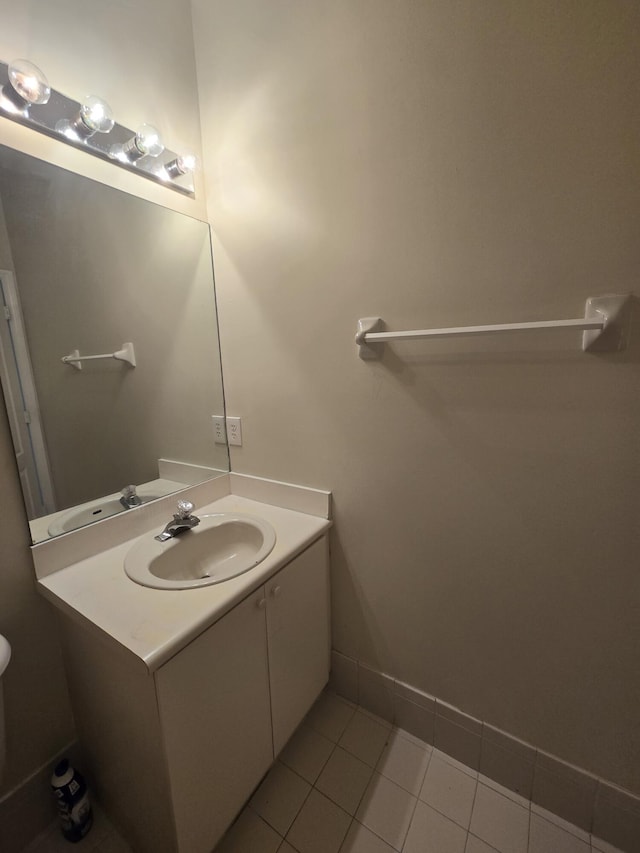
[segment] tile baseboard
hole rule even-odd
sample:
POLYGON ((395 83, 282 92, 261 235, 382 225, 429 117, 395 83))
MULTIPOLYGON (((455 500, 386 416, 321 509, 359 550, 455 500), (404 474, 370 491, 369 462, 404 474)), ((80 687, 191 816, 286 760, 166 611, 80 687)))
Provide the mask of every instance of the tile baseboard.
POLYGON ((74 740, 42 767, 36 771, 18 786, 4 795, 0 802, 0 839, 2 839, 2 853, 19 853, 38 836, 50 827, 57 817, 57 809, 50 787, 50 781, 53 768, 62 757, 68 757, 74 768, 81 764, 79 758, 79 744, 74 740))
POLYGON ((333 650, 330 685, 335 692, 427 742, 508 789, 528 799, 583 831, 630 852, 640 849, 640 797, 590 773, 543 751, 416 688, 333 650))

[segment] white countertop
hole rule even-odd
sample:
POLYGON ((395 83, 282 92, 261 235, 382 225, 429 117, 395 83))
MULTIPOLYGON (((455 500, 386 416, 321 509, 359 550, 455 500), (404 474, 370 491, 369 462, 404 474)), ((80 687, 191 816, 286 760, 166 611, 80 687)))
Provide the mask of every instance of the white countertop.
MULTIPOLYGON (((128 578, 123 567, 125 555, 139 536, 40 579, 37 584, 41 593, 59 609, 112 644, 143 662, 149 671, 155 670, 249 594, 325 532, 332 525, 328 519, 259 502, 231 494, 198 508, 198 514, 218 512, 245 513, 261 517, 270 523, 276 531, 276 543, 272 551, 258 566, 239 576, 221 583, 195 589, 161 590, 141 586, 128 578)), ((161 526, 144 535, 154 536, 161 526)))

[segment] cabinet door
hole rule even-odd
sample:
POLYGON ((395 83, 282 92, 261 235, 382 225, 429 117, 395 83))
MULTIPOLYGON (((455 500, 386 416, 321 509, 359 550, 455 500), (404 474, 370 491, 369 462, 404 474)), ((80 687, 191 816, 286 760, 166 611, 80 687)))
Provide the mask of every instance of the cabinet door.
POLYGON ((330 647, 328 566, 328 548, 327 537, 323 537, 290 563, 267 583, 267 620, 274 750, 277 755, 307 712, 328 680, 330 647))
POLYGON ((269 677, 266 644, 265 591, 264 586, 242 602, 156 672, 157 692, 174 809, 179 850, 183 853, 210 853, 273 760, 269 692, 269 677))

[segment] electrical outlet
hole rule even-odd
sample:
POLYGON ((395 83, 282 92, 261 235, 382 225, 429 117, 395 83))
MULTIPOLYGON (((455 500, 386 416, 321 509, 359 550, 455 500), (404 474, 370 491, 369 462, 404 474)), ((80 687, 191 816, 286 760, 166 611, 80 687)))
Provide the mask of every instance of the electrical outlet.
POLYGON ((216 444, 226 444, 227 442, 225 420, 224 416, 220 416, 212 415, 212 420, 214 432, 214 439, 216 444))
POLYGON ((238 446, 242 446, 242 437, 241 418, 237 417, 227 417, 226 421, 228 441, 229 445, 238 446))

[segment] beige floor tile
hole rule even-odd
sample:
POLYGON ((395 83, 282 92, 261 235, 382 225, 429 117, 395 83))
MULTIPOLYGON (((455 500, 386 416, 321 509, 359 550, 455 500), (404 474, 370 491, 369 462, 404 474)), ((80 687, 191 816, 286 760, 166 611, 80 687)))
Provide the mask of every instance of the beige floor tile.
POLYGON ((92 807, 93 823, 87 838, 80 843, 85 844, 98 846, 106 837, 113 834, 118 835, 117 831, 99 804, 93 802, 92 807))
POLYGON ((434 755, 431 760, 419 795, 420 799, 465 829, 469 827, 477 784, 474 778, 455 766, 434 755))
POLYGON ((355 713, 355 706, 333 693, 327 691, 322 694, 310 711, 305 719, 305 724, 333 742, 337 742, 355 713))
POLYGON ((591 845, 556 825, 535 814, 531 814, 528 853, 591 853, 591 845))
POLYGON ((523 796, 509 789, 492 779, 481 774, 478 775, 478 781, 508 798, 512 800, 523 807, 528 809, 530 806, 530 800, 523 796))
POLYGON ((464 853, 467 836, 467 832, 458 825, 423 802, 418 801, 416 808, 403 849, 403 853, 464 853))
MULTIPOLYGON (((49 828, 47 832, 38 836, 22 853, 64 853, 69 847, 69 843, 64 838, 61 833, 59 826, 57 822, 49 828)), ((91 843, 88 837, 77 845, 83 852, 94 849, 96 845, 91 843)))
POLYGON ((335 746, 333 742, 308 726, 303 725, 296 732, 284 748, 279 757, 280 761, 295 771, 307 781, 312 784, 316 781, 335 746))
POLYGON ((410 793, 417 795, 422 785, 431 756, 431 749, 409 740, 397 731, 393 731, 390 736, 376 767, 378 772, 390 779, 410 793))
POLYGON ((485 842, 470 834, 467 836, 467 841, 465 849, 465 853, 496 853, 495 848, 492 847, 485 842))
POLYGON ((309 796, 289 831, 286 840, 300 853, 337 853, 345 837, 351 821, 351 817, 334 803, 317 791, 313 790, 309 796))
POLYGON ((311 789, 309 784, 285 765, 276 763, 250 801, 250 807, 281 835, 285 836, 308 795, 311 789))
POLYGON ((293 847, 285 840, 278 849, 277 853, 297 853, 293 847))
POLYGON ((249 809, 245 809, 215 849, 215 853, 276 853, 282 840, 280 836, 257 815, 249 809))
POLYGON ((316 788, 351 815, 355 815, 356 811, 373 773, 373 769, 369 766, 341 748, 337 746, 323 770, 316 784, 316 788))
POLYGON ((356 821, 353 820, 339 853, 394 853, 394 849, 364 826, 356 821))
POLYGON ((393 727, 390 721, 384 717, 362 706, 358 707, 358 709, 361 713, 365 714, 385 728, 390 729, 393 727))
POLYGON ((339 741, 339 745, 358 758, 374 768, 390 735, 390 730, 362 711, 358 710, 353 716, 341 737, 339 741))
POLYGON ((95 853, 133 853, 132 849, 116 832, 107 836, 95 849, 95 853))
POLYGON ((415 797, 382 775, 375 773, 370 782, 356 814, 356 819, 397 850, 401 851, 417 801, 415 797))
POLYGON ((68 853, 72 849, 78 853, 94 853, 105 839, 113 837, 116 841, 124 844, 109 822, 103 817, 101 824, 90 829, 88 833, 81 841, 73 843, 66 840, 62 834, 58 821, 52 824, 47 831, 39 836, 24 849, 23 853, 68 853))
POLYGON ((478 784, 472 814, 470 828, 471 833, 482 839, 502 853, 526 853, 528 843, 529 821, 529 811, 516 803, 482 784, 478 784))

